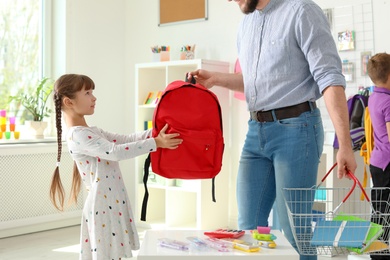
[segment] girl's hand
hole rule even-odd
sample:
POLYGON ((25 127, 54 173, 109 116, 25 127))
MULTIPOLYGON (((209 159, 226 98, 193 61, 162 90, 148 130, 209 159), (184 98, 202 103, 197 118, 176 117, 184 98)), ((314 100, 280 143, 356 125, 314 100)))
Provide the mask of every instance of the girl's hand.
POLYGON ((158 136, 154 138, 156 143, 157 148, 161 148, 174 149, 178 148, 178 146, 184 141, 181 139, 177 138, 179 135, 179 133, 165 134, 165 133, 168 128, 168 124, 166 124, 161 130, 158 135, 158 136))

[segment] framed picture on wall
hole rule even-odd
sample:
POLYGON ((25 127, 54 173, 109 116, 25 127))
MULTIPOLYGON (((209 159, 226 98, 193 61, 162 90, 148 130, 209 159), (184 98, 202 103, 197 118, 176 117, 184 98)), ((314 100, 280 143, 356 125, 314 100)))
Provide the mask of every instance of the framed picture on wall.
POLYGON ((361 52, 361 75, 364 76, 368 75, 367 66, 368 62, 371 57, 372 54, 371 51, 367 51, 365 52, 361 52))
POLYGON ((354 80, 354 71, 355 71, 354 67, 355 67, 353 62, 345 61, 343 61, 342 66, 342 72, 345 78, 346 82, 353 82, 354 80))
POLYGON ((355 32, 350 30, 346 30, 338 33, 338 49, 339 51, 343 51, 354 50, 355 48, 355 32))
POLYGON ((159 6, 159 26, 164 25, 181 22, 201 20, 208 20, 208 11, 207 7, 208 1, 206 0, 159 0, 160 5, 159 6))
POLYGON ((330 28, 333 29, 333 9, 329 9, 331 8, 327 9, 323 9, 323 11, 325 15, 327 18, 330 28))

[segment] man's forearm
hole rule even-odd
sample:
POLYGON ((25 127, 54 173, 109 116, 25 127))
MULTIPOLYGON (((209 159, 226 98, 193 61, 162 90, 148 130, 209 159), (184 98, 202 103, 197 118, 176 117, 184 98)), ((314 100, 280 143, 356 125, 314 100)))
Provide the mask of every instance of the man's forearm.
POLYGON ((324 98, 326 106, 335 129, 337 136, 340 148, 347 146, 351 147, 351 140, 349 128, 349 117, 348 110, 344 88, 341 86, 328 86, 323 93, 324 98))
POLYGON ((224 87, 234 91, 243 92, 244 92, 244 87, 243 78, 241 73, 234 73, 236 74, 230 73, 229 74, 223 73, 216 73, 215 76, 215 80, 214 85, 224 87))

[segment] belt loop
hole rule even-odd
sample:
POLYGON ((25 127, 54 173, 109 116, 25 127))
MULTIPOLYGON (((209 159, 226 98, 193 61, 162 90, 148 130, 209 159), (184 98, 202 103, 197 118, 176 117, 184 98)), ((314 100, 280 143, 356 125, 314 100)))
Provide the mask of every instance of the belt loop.
POLYGON ((313 102, 308 101, 311 111, 315 110, 314 109, 313 104, 313 102))
POLYGON ((271 113, 272 115, 273 121, 277 121, 278 120, 275 113, 275 112, 274 108, 272 111, 271 109, 271 113))

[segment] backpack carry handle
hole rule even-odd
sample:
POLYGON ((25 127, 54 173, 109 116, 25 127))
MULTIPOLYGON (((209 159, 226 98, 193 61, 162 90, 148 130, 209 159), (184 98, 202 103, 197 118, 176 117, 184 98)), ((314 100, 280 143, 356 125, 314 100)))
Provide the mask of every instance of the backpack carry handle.
POLYGON ((196 81, 194 77, 191 78, 191 82, 188 77, 189 73, 186 73, 185 80, 185 82, 193 84, 196 84, 196 81))

